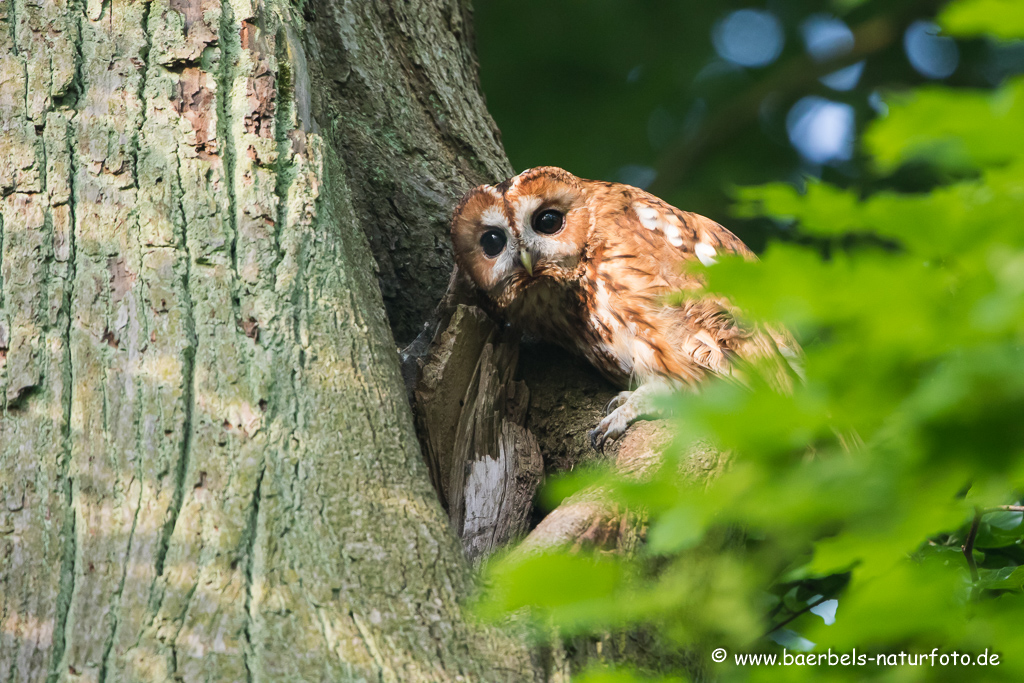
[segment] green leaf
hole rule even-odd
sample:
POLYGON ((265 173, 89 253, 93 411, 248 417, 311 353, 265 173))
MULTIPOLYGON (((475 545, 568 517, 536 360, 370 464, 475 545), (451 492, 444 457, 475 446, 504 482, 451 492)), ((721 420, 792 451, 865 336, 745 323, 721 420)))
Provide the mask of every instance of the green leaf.
POLYGON ((988 571, 982 570, 979 582, 979 586, 994 590, 1009 590, 1019 592, 1024 591, 1024 566, 1018 566, 1014 567, 1006 567, 993 571, 988 571))
MULTIPOLYGON (((972 552, 980 577, 974 584, 961 548, 976 511, 1018 501, 1024 486, 1024 159, 1024 78, 1018 77, 991 92, 931 86, 889 97, 889 114, 870 125, 863 146, 875 167, 890 175, 861 186, 843 174, 843 186, 817 180, 737 189, 735 213, 743 218, 771 217, 798 239, 768 245, 757 261, 722 259, 713 267, 695 269, 710 291, 729 298, 746 324, 776 330, 783 326, 799 340, 801 380, 783 392, 769 380, 776 356, 770 350, 729 381, 710 381, 673 399, 678 440, 657 472, 642 476, 593 478, 613 501, 649 520, 645 549, 629 559, 539 558, 493 572, 493 601, 508 610, 526 608, 562 633, 651 633, 682 650, 704 642, 728 648, 775 648, 760 635, 796 614, 786 625, 820 649, 858 647, 880 652, 910 649, 1005 653, 999 668, 985 670, 992 679, 1024 680, 1024 540, 1024 514, 1009 511, 984 514, 972 552), (685 446, 698 438, 731 455, 719 477, 692 482, 702 458, 687 456, 685 446), (834 625, 801 611, 820 595, 840 601, 834 625), (903 192, 912 165, 929 167, 928 191, 903 192)), ((942 18, 951 30, 1012 35, 1024 3, 965 1, 949 5, 942 18)), ((729 669, 723 680, 819 680, 820 669, 729 669)), ((950 672, 928 667, 913 671, 921 680, 944 680, 950 672)), ((891 672, 848 672, 851 677, 897 675, 891 672)))
POLYGON ((939 16, 939 22, 946 31, 954 35, 969 37, 988 35, 1007 40, 1024 38, 1024 4, 1017 0, 959 0, 946 6, 939 16))
POLYGON ((528 556, 524 559, 501 560, 490 568, 491 578, 501 584, 503 591, 488 594, 488 607, 500 611, 513 611, 529 606, 548 608, 561 607, 604 597, 612 591, 622 578, 622 567, 611 561, 573 555, 549 554, 528 556))
POLYGON ((986 516, 986 520, 988 524, 995 528, 1006 531, 1018 530, 1021 531, 1021 523, 1024 518, 1024 512, 1018 511, 1000 511, 986 516))
POLYGON ((626 669, 610 669, 602 667, 595 667, 587 670, 578 676, 573 676, 573 680, 582 683, 683 683, 687 679, 680 677, 647 677, 626 669))
POLYGON ((700 515, 689 505, 684 504, 669 510, 658 518, 652 525, 648 534, 648 550, 654 554, 668 554, 677 552, 694 546, 701 540, 704 530, 700 515))
POLYGON ((889 116, 876 120, 864 134, 864 145, 880 170, 887 173, 904 163, 915 160, 923 160, 949 170, 961 172, 974 168, 1005 164, 1021 156, 1024 143, 1024 79, 1018 78, 996 91, 958 91, 954 98, 946 89, 937 86, 919 89, 907 95, 891 95, 886 99, 890 109, 889 116))

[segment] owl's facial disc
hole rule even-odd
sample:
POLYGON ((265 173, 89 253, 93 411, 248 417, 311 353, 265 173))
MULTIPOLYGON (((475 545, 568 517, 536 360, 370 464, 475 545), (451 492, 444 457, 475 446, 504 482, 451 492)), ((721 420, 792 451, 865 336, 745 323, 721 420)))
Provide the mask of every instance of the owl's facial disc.
POLYGON ((458 264, 494 302, 510 301, 535 284, 556 283, 572 276, 584 255, 591 222, 585 194, 577 179, 561 169, 544 167, 529 170, 500 184, 479 186, 465 196, 453 216, 452 239, 458 264))
MULTIPOLYGON (((560 233, 565 224, 565 216, 561 211, 551 208, 537 210, 533 216, 531 223, 534 232, 540 235, 551 236, 560 233)), ((529 251, 524 247, 520 251, 521 260, 529 275, 533 276, 533 258, 529 251)))
MULTIPOLYGON (((564 213, 556 209, 548 208, 535 211, 531 220, 531 226, 534 232, 541 236, 555 235, 561 231, 565 223, 564 213)), ((525 244, 520 246, 520 261, 530 277, 534 276, 534 255, 525 244)), ((540 249, 542 259, 545 250, 540 249)))

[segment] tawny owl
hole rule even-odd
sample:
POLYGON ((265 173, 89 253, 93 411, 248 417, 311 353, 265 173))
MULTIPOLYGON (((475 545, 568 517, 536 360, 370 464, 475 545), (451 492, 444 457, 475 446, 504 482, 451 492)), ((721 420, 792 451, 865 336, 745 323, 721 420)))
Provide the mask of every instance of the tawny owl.
POLYGON ((694 387, 711 375, 737 376, 739 360, 795 355, 795 344, 785 333, 742 324, 726 298, 700 294, 704 282, 698 268, 712 265, 721 254, 754 255, 737 237, 713 220, 677 209, 643 190, 623 184, 581 179, 558 167, 537 167, 496 185, 482 185, 467 193, 454 212, 451 234, 458 266, 488 298, 497 313, 528 332, 581 354, 610 380, 625 389, 609 405, 608 414, 591 433, 591 442, 597 449, 620 436, 638 418, 650 414, 654 395, 675 387, 694 387), (690 295, 673 304, 668 295, 687 289, 690 295))

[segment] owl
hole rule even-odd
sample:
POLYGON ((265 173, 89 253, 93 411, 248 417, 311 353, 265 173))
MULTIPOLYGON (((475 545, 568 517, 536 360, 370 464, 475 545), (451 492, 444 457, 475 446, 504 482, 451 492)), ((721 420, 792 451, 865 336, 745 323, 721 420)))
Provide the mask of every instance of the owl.
MULTIPOLYGON (((713 265, 720 256, 732 254, 753 260, 753 253, 731 232, 708 218, 680 210, 638 188, 617 183, 581 179, 558 167, 535 167, 496 185, 482 185, 468 192, 455 209, 450 230, 458 269, 470 278, 496 314, 529 333, 580 354, 623 391, 610 402, 604 418, 589 435, 595 449, 620 437, 635 420, 653 415, 659 394, 681 388, 695 389, 711 376, 739 378, 747 361, 771 358, 796 359, 796 344, 785 332, 744 324, 728 299, 705 292, 701 269, 713 265)), ((794 372, 788 362, 779 376, 784 384, 794 372)))

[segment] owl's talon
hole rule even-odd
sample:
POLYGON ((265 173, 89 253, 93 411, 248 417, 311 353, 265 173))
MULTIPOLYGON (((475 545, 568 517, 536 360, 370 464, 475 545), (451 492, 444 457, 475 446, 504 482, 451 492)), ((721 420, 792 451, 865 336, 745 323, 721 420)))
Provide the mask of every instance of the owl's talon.
POLYGON ((656 404, 656 396, 670 389, 665 383, 650 382, 642 385, 636 390, 620 392, 608 405, 609 412, 589 434, 591 445, 596 451, 602 451, 605 444, 618 440, 634 422, 640 419, 661 417, 665 415, 656 404))
POLYGON ((621 391, 608 402, 604 409, 604 413, 606 416, 611 414, 616 409, 626 403, 633 392, 631 391, 621 391))
POLYGON ((613 442, 623 435, 628 428, 638 417, 634 407, 626 401, 599 422, 596 428, 589 433, 591 444, 595 450, 602 451, 605 444, 609 442, 613 442))

